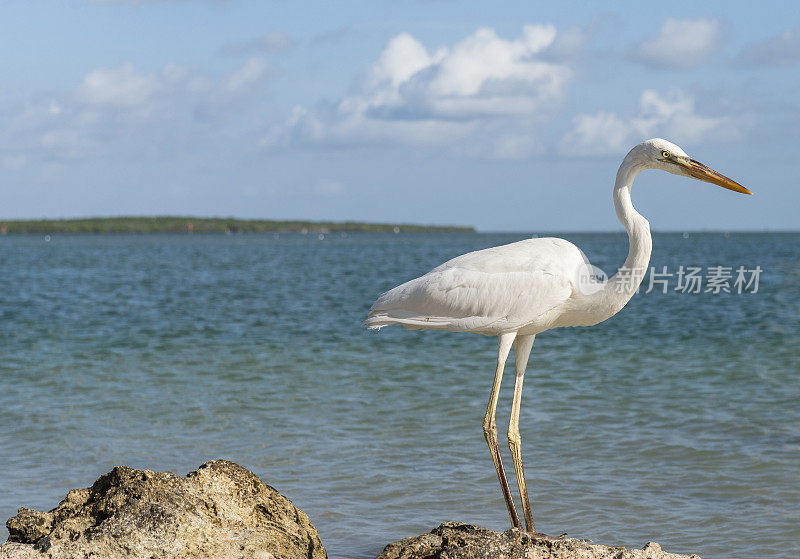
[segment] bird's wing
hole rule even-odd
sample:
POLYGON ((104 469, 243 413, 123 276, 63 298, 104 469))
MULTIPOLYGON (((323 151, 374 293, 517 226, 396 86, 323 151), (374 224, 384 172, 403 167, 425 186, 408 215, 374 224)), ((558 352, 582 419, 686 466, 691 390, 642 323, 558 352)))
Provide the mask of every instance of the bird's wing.
POLYGON ((443 264, 423 276, 405 283, 381 295, 374 304, 365 323, 370 329, 392 324, 401 324, 410 328, 417 328, 468 331, 491 334, 516 330, 534 321, 563 303, 574 294, 575 269, 586 262, 582 252, 570 243, 561 239, 540 238, 528 240, 465 254, 443 264))

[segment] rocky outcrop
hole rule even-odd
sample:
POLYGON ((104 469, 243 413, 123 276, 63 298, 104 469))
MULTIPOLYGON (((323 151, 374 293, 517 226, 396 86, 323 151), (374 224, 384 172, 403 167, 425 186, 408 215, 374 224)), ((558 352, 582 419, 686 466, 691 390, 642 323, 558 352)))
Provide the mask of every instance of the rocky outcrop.
POLYGON ((10 535, 8 541, 0 547, 0 559, 134 558, 163 559, 182 558, 325 559, 326 553, 318 533, 306 514, 248 470, 230 461, 216 460, 204 464, 183 478, 172 473, 117 467, 97 480, 91 488, 71 490, 58 507, 48 512, 22 509, 6 523, 10 535))
MULTIPOLYGON (((204 464, 183 478, 172 473, 119 467, 102 476, 90 488, 71 490, 55 509, 45 512, 21 508, 17 515, 8 520, 9 540, 0 547, 0 559, 223 559, 328 559, 318 533, 306 514, 248 470, 230 461, 216 460, 204 464)), ((700 559, 697 555, 688 556, 663 552, 657 543, 649 543, 640 550, 606 546, 570 538, 556 538, 514 530, 496 532, 468 524, 447 522, 427 534, 409 538, 387 545, 377 559, 700 559)))
POLYGON ((650 542, 640 550, 592 544, 587 541, 570 538, 552 538, 539 534, 534 535, 517 530, 510 530, 501 533, 471 525, 452 522, 446 522, 427 534, 409 538, 387 545, 377 559, 591 559, 700 559, 697 555, 688 556, 663 552, 657 543, 650 542))

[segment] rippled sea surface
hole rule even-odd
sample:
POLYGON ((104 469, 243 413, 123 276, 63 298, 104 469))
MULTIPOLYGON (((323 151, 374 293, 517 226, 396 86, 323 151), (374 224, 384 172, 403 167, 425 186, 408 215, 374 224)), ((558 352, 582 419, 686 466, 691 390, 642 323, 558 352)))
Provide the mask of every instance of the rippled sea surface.
MULTIPOLYGON (((186 473, 206 460, 224 457, 248 467, 310 514, 332 558, 374 557, 386 543, 430 530, 444 520, 459 520, 505 530, 508 519, 481 427, 493 373, 496 339, 470 334, 410 332, 394 326, 374 334, 360 325, 376 295, 461 253, 528 237, 520 234, 362 235, 342 236, 54 236, 48 243, 40 236, 0 236, 0 518, 9 518, 19 506, 50 509, 72 488, 87 486, 116 464, 186 473)), ((698 553, 705 558, 800 556, 800 234, 655 234, 652 265, 675 273, 680 266, 762 267, 757 293, 691 294, 662 290, 638 294, 619 315, 596 327, 557 330, 538 335, 527 372, 520 425, 537 530, 632 547, 658 540, 666 550, 698 553)), ((628 244, 624 234, 563 234, 608 273, 624 261, 628 244)), ((508 418, 514 374, 509 366, 497 415, 502 440, 508 418)))

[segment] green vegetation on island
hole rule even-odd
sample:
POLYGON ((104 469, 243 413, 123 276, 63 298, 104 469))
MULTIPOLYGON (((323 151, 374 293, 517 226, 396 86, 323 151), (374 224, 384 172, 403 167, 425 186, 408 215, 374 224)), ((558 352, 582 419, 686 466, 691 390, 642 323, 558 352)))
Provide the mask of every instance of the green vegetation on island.
POLYGON ((203 234, 258 233, 336 233, 379 232, 394 233, 405 232, 474 232, 474 228, 465 226, 439 226, 400 224, 383 224, 356 222, 329 222, 258 220, 227 218, 214 218, 183 216, 169 216, 143 217, 109 217, 65 219, 19 220, 0 221, 0 234, 84 234, 107 233, 145 234, 160 233, 199 233, 203 234))

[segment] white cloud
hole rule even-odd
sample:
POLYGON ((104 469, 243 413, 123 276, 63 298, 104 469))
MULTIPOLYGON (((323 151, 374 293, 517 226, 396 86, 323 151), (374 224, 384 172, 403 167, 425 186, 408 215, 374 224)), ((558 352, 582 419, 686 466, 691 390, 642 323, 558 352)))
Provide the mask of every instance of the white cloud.
MULTIPOLYGON (((250 93, 260 85, 268 75, 269 63, 261 57, 252 57, 225 75, 215 78, 176 64, 167 64, 159 71, 146 75, 137 73, 131 63, 124 63, 117 69, 96 69, 88 72, 76 91, 73 100, 85 108, 134 113, 138 115, 161 108, 171 109, 180 104, 193 104, 198 105, 226 103, 241 95, 250 93)), ((58 103, 51 105, 58 111, 58 103)))
POLYGON ((800 26, 799 26, 758 43, 749 46, 742 51, 739 56, 740 60, 748 64, 755 65, 771 65, 769 66, 789 64, 800 61, 800 26))
POLYGON ((267 61, 259 57, 253 57, 248 60, 240 67, 231 73, 224 81, 224 89, 230 93, 236 94, 248 91, 252 87, 260 83, 265 76, 269 67, 267 61))
POLYGON ((18 170, 39 160, 76 159, 101 155, 124 146, 127 150, 136 142, 140 150, 151 150, 160 143, 169 142, 182 135, 191 137, 197 133, 197 126, 212 120, 235 119, 238 106, 253 99, 253 94, 261 90, 268 75, 269 67, 263 58, 253 57, 223 76, 211 76, 174 64, 168 64, 159 70, 148 74, 138 72, 129 62, 114 68, 91 69, 72 92, 57 99, 26 103, 23 107, 9 108, 0 114, 0 162, 5 169, 18 170), (148 139, 143 141, 132 140, 140 136, 148 139))
POLYGON ((148 101, 157 91, 159 87, 158 79, 154 76, 145 76, 137 74, 131 63, 126 63, 116 69, 96 69, 87 74, 78 89, 78 97, 89 105, 115 107, 133 107, 140 106, 148 101))
POLYGON ((694 99, 679 89, 674 89, 663 95, 654 90, 646 90, 640 96, 638 109, 634 115, 628 118, 623 118, 612 112, 599 112, 593 115, 582 114, 573 118, 573 127, 566 135, 561 144, 561 152, 566 155, 575 156, 622 154, 632 145, 653 136, 661 136, 679 143, 691 144, 710 139, 721 141, 731 141, 740 137, 747 120, 737 120, 727 116, 704 116, 696 112, 694 99))
POLYGON ((20 107, 13 107, 0 114, 0 151, 7 169, 20 170, 33 161, 35 157, 71 159, 97 152, 99 141, 86 132, 97 118, 97 112, 92 110, 76 111, 71 107, 67 108, 60 103, 50 101, 38 103, 27 103, 20 107))
POLYGON ((526 25, 518 38, 511 40, 500 38, 491 28, 482 28, 453 46, 430 50, 409 34, 404 33, 393 38, 355 86, 352 94, 330 105, 311 110, 299 106, 285 122, 269 130, 264 139, 265 146, 330 147, 376 144, 425 145, 445 145, 457 150, 479 145, 483 153, 505 156, 531 154, 536 143, 531 134, 537 120, 545 119, 550 111, 558 105, 571 75, 568 65, 545 60, 548 49, 554 45, 557 35, 554 26, 526 25))
MULTIPOLYGON (((491 156, 498 159, 517 159, 529 157, 544 152, 544 145, 538 140, 528 135, 508 133, 508 134, 499 135, 490 147, 491 151, 491 156)), ((479 155, 479 153, 473 153, 473 155, 479 155)))
POLYGON ((87 133, 87 129, 76 126, 74 127, 57 127, 50 129, 42 130, 40 137, 40 147, 46 151, 55 154, 64 159, 75 159, 83 157, 90 154, 97 154, 100 150, 100 143, 98 139, 87 133))
POLYGON ((658 68, 687 68, 697 66, 703 62, 712 54, 716 47, 721 34, 720 22, 715 19, 688 19, 682 20, 667 18, 663 23, 659 33, 655 38, 640 43, 631 54, 631 58, 650 66, 658 68))
POLYGON ((567 135, 562 145, 562 152, 567 155, 579 156, 588 155, 602 155, 620 152, 628 145, 628 139, 633 133, 631 125, 623 121, 616 114, 608 112, 599 112, 593 115, 578 115, 573 120, 573 128, 567 135))

